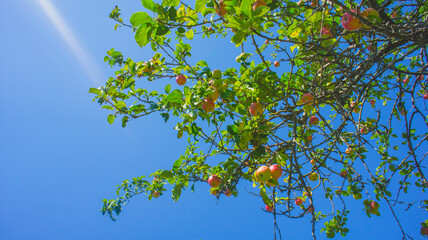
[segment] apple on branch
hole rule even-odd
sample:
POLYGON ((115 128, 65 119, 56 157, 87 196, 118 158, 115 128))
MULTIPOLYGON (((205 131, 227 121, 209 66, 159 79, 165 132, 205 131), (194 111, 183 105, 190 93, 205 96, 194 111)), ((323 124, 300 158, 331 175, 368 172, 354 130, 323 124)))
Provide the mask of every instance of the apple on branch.
POLYGON ((215 175, 213 175, 209 177, 208 180, 209 185, 213 188, 215 188, 219 186, 221 182, 221 179, 215 175))
MULTIPOLYGON (((342 25, 346 30, 350 31, 354 31, 359 29, 363 26, 362 25, 361 21, 357 18, 353 17, 351 14, 347 13, 345 13, 342 17, 341 21, 342 25)), ((354 9, 352 11, 354 13, 358 12, 354 9)))
POLYGON ((184 74, 178 74, 180 75, 176 76, 176 80, 177 84, 181 86, 185 84, 186 82, 186 76, 182 75, 184 74))

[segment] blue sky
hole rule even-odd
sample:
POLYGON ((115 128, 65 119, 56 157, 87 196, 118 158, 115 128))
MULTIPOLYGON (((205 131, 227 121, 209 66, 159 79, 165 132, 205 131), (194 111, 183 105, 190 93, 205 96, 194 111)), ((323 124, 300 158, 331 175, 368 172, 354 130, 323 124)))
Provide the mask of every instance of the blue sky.
MULTIPOLYGON (((143 10, 138 0, 119 1, 105 0, 82 1, 38 0, 2 1, 0 20, 4 25, 0 41, 0 171, 0 239, 11 240, 38 239, 42 240, 101 239, 269 239, 273 239, 273 217, 260 209, 264 206, 261 200, 248 194, 246 190, 251 191, 251 185, 242 186, 238 198, 223 198, 219 201, 209 194, 208 185, 197 184, 195 194, 187 190, 175 204, 168 193, 150 202, 143 196, 133 199, 115 222, 99 213, 102 198, 114 198, 115 186, 124 179, 149 174, 158 169, 168 169, 185 149, 186 143, 185 138, 178 140, 172 122, 165 124, 160 116, 154 116, 130 122, 125 129, 118 124, 109 125, 106 120, 107 112, 94 103, 87 89, 100 86, 113 72, 103 61, 106 51, 114 47, 125 55, 138 59, 150 59, 153 53, 148 49, 142 49, 135 43, 132 32, 127 29, 113 30, 114 22, 107 17, 116 4, 123 10, 125 21, 134 12, 143 10), (50 11, 51 19, 40 3, 50 2, 66 25, 50 11), (55 26, 62 26, 62 32, 55 26)), ((367 218, 362 211, 362 202, 355 201, 349 224, 351 231, 346 239, 393 239, 387 236, 399 236, 397 226, 386 208, 382 217, 367 218)), ((195 46, 195 60, 208 59, 208 63, 223 69, 233 64, 237 50, 222 51, 233 46, 228 39, 214 39, 195 46)), ((311 239, 309 217, 295 220, 278 218, 284 239, 311 239)), ((425 219, 418 211, 410 210, 399 217, 408 232, 418 239, 419 223, 425 219)), ((165 83, 153 83, 149 87, 157 88, 165 83)))

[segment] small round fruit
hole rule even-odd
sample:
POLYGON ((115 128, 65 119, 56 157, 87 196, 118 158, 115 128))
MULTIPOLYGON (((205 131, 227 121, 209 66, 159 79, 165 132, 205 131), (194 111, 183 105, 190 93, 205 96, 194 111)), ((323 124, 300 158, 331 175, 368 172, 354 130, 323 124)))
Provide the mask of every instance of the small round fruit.
POLYGON ((340 172, 340 176, 343 177, 347 177, 348 173, 348 171, 344 170, 340 172))
POLYGON ((379 209, 380 206, 379 203, 375 202, 377 201, 372 201, 370 204, 370 209, 375 209, 375 210, 379 209))
POLYGON ((424 226, 422 226, 420 232, 423 236, 428 236, 428 227, 424 226))
POLYGON ((428 93, 424 94, 423 98, 426 100, 428 100, 428 93))
POLYGON ((309 120, 309 124, 312 125, 318 125, 319 124, 319 120, 317 116, 312 116, 309 120))
POLYGON ((211 191, 211 194, 215 196, 217 196, 219 192, 217 191, 219 190, 215 189, 211 191))
POLYGON ((208 113, 213 111, 215 107, 215 104, 213 100, 209 98, 207 98, 203 100, 202 107, 204 111, 208 113))
POLYGON ((160 192, 158 191, 154 191, 152 194, 153 198, 158 198, 160 196, 160 192))
POLYGON ((319 179, 319 174, 315 172, 311 173, 309 176, 309 180, 311 181, 315 181, 319 179))
POLYGON ((351 147, 348 147, 345 152, 348 156, 349 155, 353 153, 354 151, 355 150, 351 147))
POLYGON ((213 88, 209 90, 209 95, 208 93, 207 98, 211 99, 211 100, 215 101, 217 100, 219 96, 219 92, 218 92, 217 88, 213 87, 213 88))
POLYGON ((310 205, 309 205, 307 209, 309 213, 312 213, 314 210, 314 208, 312 204, 310 205))
POLYGON ((264 110, 262 105, 261 104, 257 102, 254 102, 250 105, 249 110, 250 114, 253 116, 258 117, 256 116, 260 116, 262 115, 264 110))
POLYGON ((186 77, 182 74, 178 74, 180 75, 176 76, 176 80, 177 84, 181 86, 185 84, 186 82, 186 77))
POLYGON ((279 67, 280 66, 280 62, 279 61, 275 61, 274 64, 275 67, 279 67))
POLYGON ((314 165, 316 164, 316 160, 315 159, 311 159, 310 162, 313 166, 314 165))
POLYGON ((232 195, 232 191, 231 191, 228 189, 226 189, 224 193, 225 195, 229 197, 230 196, 232 195))
POLYGON ((354 113, 360 113, 361 110, 359 106, 355 106, 353 110, 354 113))
POLYGON ((277 164, 273 164, 275 165, 271 165, 269 168, 271 172, 272 178, 277 179, 281 176, 283 171, 281 167, 277 164))
POLYGON ((331 38, 333 36, 330 29, 327 27, 323 27, 321 32, 322 36, 322 38, 331 38))
POLYGON ((360 133, 362 134, 366 134, 370 131, 365 127, 362 127, 361 129, 360 127, 360 133))
MULTIPOLYGON (((341 21, 342 25, 346 30, 350 31, 354 31, 360 29, 362 26, 362 24, 360 20, 354 17, 350 14, 349 13, 345 13, 342 17, 341 21)), ((357 11, 355 10, 350 10, 355 13, 357 11)))
POLYGON ((274 208, 267 205, 265 205, 265 207, 266 211, 270 212, 274 212, 273 211, 274 208))
POLYGON ((295 201, 295 204, 299 206, 301 206, 303 204, 303 200, 301 198, 297 198, 295 201))
POLYGON ((313 102, 314 98, 312 94, 310 93, 305 93, 304 95, 303 93, 302 99, 303 103, 311 105, 313 102))
POLYGON ((306 137, 306 139, 309 143, 310 142, 313 140, 313 136, 311 135, 310 135, 306 137))
POLYGON ((215 5, 216 13, 220 16, 224 16, 227 12, 226 8, 224 7, 226 7, 223 1, 219 1, 218 4, 219 7, 216 6, 218 5, 215 5))
POLYGON ((222 76, 222 72, 220 71, 222 70, 216 69, 212 71, 212 77, 215 79, 220 79, 222 76))
POLYGON ((265 182, 269 180, 271 178, 272 174, 270 168, 266 166, 260 166, 256 172, 257 180, 261 182, 265 182))
POLYGON ((358 192, 358 193, 353 194, 353 198, 357 200, 361 199, 362 198, 362 194, 358 192))
POLYGON ((402 82, 405 84, 409 83, 409 79, 408 78, 404 78, 402 82))
POLYGON ((371 100, 370 103, 373 108, 376 102, 375 100, 371 100))
POLYGON ((253 4, 252 8, 254 12, 255 11, 258 10, 256 9, 262 6, 267 6, 265 1, 263 0, 258 0, 253 4))
POLYGON ((213 175, 209 177, 208 180, 209 185, 214 188, 218 187, 220 185, 221 179, 215 175, 213 175))

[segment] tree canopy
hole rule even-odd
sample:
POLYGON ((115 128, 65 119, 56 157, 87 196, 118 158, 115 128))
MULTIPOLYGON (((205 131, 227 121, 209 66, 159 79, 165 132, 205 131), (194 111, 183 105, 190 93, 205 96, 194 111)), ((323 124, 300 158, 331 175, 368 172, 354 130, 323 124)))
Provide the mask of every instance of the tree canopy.
MULTIPOLYGON (((166 123, 172 117, 178 122, 175 127, 177 138, 188 137, 188 147, 172 164, 171 169, 164 169, 125 181, 118 186, 116 199, 104 200, 101 212, 113 219, 121 212, 123 205, 136 195, 147 194, 149 199, 160 197, 171 189, 173 200, 177 202, 183 189, 193 188, 194 184, 209 184, 213 195, 218 198, 246 193, 240 192, 239 183, 246 181, 253 183, 255 196, 263 200, 266 211, 277 217, 299 218, 309 215, 313 238, 325 235, 329 238, 347 234, 348 206, 358 200, 369 218, 390 210, 396 217, 394 210, 397 206, 419 207, 421 212, 428 209, 425 192, 428 185, 425 173, 427 149, 428 104, 428 51, 428 2, 419 0, 395 2, 388 0, 345 1, 341 0, 314 1, 268 0, 199 0, 193 1, 165 0, 161 1, 140 0, 146 11, 133 13, 128 22, 123 20, 118 6, 109 14, 117 23, 114 29, 124 26, 135 33, 135 41, 142 47, 153 49, 152 59, 131 59, 114 49, 109 50, 104 60, 117 71, 102 87, 90 89, 95 101, 111 112, 106 118, 111 125, 119 117, 124 128, 130 120, 159 113, 166 123), (192 57, 192 42, 214 37, 228 38, 242 53, 235 57, 240 66, 221 70, 203 60, 195 61, 192 57), (148 92, 143 86, 145 81, 157 81, 167 79, 163 89, 148 92), (405 195, 411 191, 419 198, 409 202, 405 195), (321 233, 314 229, 320 223, 321 233)), ((411 239, 397 217, 395 218, 403 239, 411 239)), ((421 222, 421 235, 428 235, 428 222, 421 222)), ((280 228, 276 224, 275 239, 281 237, 280 228)))

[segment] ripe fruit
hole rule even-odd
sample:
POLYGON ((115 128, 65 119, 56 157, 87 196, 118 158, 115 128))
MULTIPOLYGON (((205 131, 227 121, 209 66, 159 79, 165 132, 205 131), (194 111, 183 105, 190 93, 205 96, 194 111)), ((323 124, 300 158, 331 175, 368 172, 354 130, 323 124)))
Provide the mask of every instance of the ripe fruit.
POLYGON ((310 181, 314 181, 318 180, 319 176, 318 173, 314 172, 309 175, 309 179, 310 181))
POLYGON ((256 172, 256 176, 258 181, 262 182, 266 182, 267 181, 271 178, 272 174, 272 173, 269 167, 265 166, 260 166, 256 172))
POLYGON ((202 107, 204 111, 208 113, 213 111, 215 107, 215 104, 213 100, 209 98, 207 98, 203 100, 202 107))
POLYGON ((185 84, 186 82, 186 77, 182 74, 178 74, 180 75, 176 76, 176 80, 177 84, 181 86, 185 84))
POLYGON ((370 209, 375 209, 375 210, 379 209, 380 206, 379 203, 375 202, 377 201, 372 201, 370 204, 370 209))
POLYGON ((361 199, 362 198, 362 194, 358 192, 358 193, 353 194, 353 198, 357 200, 361 199))
POLYGON ((219 186, 221 181, 221 179, 215 175, 213 175, 209 177, 208 180, 209 185, 213 188, 215 188, 219 186))
POLYGON ((428 100, 428 93, 426 94, 424 94, 423 98, 426 100, 428 100))
POLYGON ((265 205, 265 207, 266 211, 271 212, 273 211, 273 207, 267 206, 269 205, 265 205))
POLYGON ((253 4, 252 8, 254 12, 255 11, 258 10, 256 9, 262 6, 267 6, 265 1, 263 0, 258 0, 253 4))
POLYGON ((394 11, 391 16, 393 18, 394 18, 398 17, 398 13, 394 11))
POLYGON ((367 134, 368 133, 368 129, 366 127, 362 127, 361 129, 360 127, 360 133, 363 134, 367 134))
POLYGON ((257 102, 254 102, 250 105, 249 110, 249 111, 251 115, 256 117, 262 115, 264 110, 262 105, 261 104, 257 102))
POLYGON ((303 93, 302 99, 303 103, 307 104, 312 105, 314 98, 312 94, 310 93, 305 93, 304 95, 303 93))
POLYGON ((428 227, 422 226, 420 232, 423 236, 428 236, 428 227))
POLYGON ((370 103, 373 109, 375 106, 376 101, 375 100, 371 100, 370 103))
MULTIPOLYGON (((364 9, 361 14, 362 17, 367 18, 371 21, 373 22, 373 19, 376 23, 377 22, 381 19, 380 18, 379 12, 372 8, 367 8, 369 9, 364 9)), ((364 26, 365 28, 369 28, 369 26, 365 25, 364 26)))
POLYGON ((406 84, 410 81, 409 80, 408 78, 404 78, 402 82, 405 84, 406 84))
POLYGON ((312 213, 314 210, 314 208, 312 204, 310 205, 309 205, 307 210, 308 210, 309 213, 312 213))
POLYGON ((217 196, 219 192, 217 191, 219 190, 215 189, 211 191, 211 194, 215 196, 217 196))
POLYGON ((319 120, 317 116, 312 116, 309 120, 309 124, 312 125, 318 125, 319 124, 319 120))
POLYGON ((353 153, 354 151, 352 147, 348 147, 345 152, 348 156, 349 155, 353 153))
POLYGON ((212 71, 212 77, 215 79, 220 79, 222 76, 222 72, 220 71, 222 70, 216 69, 212 71))
POLYGON ((348 173, 348 171, 344 170, 340 172, 340 176, 345 177, 347 177, 348 173))
POLYGON ((298 198, 295 200, 295 204, 299 206, 301 206, 303 202, 304 201, 300 198, 298 198))
POLYGON ((152 195, 154 198, 158 198, 160 195, 160 193, 158 191, 154 191, 152 194, 152 195))
MULTIPOLYGON (((349 31, 353 31, 357 30, 361 28, 362 24, 360 20, 354 17, 350 14, 349 13, 345 13, 342 17, 341 22, 344 28, 349 31)), ((355 10, 350 10, 355 13, 357 11, 355 10)))
POLYGON ((310 136, 307 136, 306 140, 309 142, 311 142, 313 140, 313 136, 312 135, 308 135, 310 136))
POLYGON ((209 90, 209 95, 208 93, 207 98, 212 100, 215 101, 217 100, 219 96, 219 93, 216 87, 215 89, 213 86, 213 88, 209 90))
POLYGON ((327 27, 323 27, 321 32, 322 36, 322 38, 328 38, 332 37, 332 35, 331 30, 327 27))
POLYGON ((310 162, 313 166, 316 162, 316 160, 315 159, 311 159, 310 162))
POLYGON ((275 67, 279 67, 280 66, 280 62, 279 61, 275 61, 274 64, 275 67))
POLYGON ((265 41, 266 46, 268 43, 269 45, 269 40, 268 39, 266 40, 265 41))
POLYGON ((226 196, 231 196, 232 195, 232 191, 231 191, 228 189, 226 189, 224 193, 226 196))
POLYGON ((271 165, 269 168, 271 172, 272 178, 278 179, 276 178, 278 178, 282 175, 282 171, 283 171, 281 167, 277 164, 273 164, 275 165, 271 165))
POLYGON ((225 9, 225 5, 223 1, 219 1, 218 4, 218 8, 217 5, 213 4, 215 5, 216 13, 220 16, 224 16, 227 12, 226 7, 225 9))

